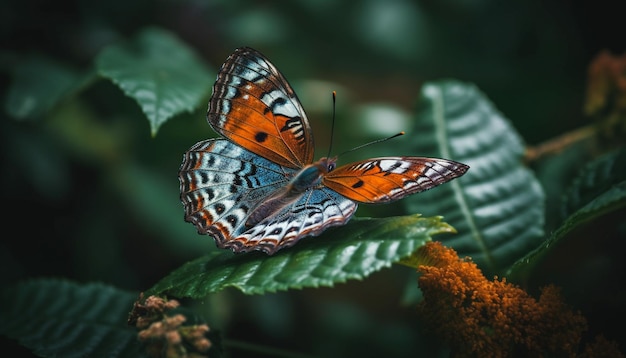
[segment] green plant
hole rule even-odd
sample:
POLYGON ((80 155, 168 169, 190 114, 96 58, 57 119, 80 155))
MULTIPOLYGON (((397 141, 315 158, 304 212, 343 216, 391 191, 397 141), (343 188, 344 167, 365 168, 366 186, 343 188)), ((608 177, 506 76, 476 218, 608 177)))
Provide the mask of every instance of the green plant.
MULTIPOLYGON (((237 255, 214 248, 210 239, 196 236, 192 226, 182 222, 182 211, 177 200, 176 167, 171 166, 191 144, 210 135, 201 118, 215 72, 190 47, 168 31, 150 26, 122 43, 111 44, 95 56, 90 70, 80 71, 41 55, 26 56, 12 64, 12 83, 7 92, 5 109, 12 121, 4 123, 6 146, 19 156, 7 158, 6 168, 24 173, 30 180, 26 197, 36 191, 51 200, 45 207, 29 207, 21 213, 34 223, 33 235, 46 235, 46 228, 37 227, 38 217, 58 213, 62 225, 76 225, 86 242, 72 242, 78 257, 71 270, 87 269, 72 280, 45 276, 65 276, 63 272, 34 271, 39 278, 13 281, 2 290, 0 332, 40 356, 133 356, 146 354, 126 320, 141 290, 145 296, 163 296, 181 300, 195 312, 184 314, 216 317, 217 324, 209 321, 213 357, 237 347, 270 355, 299 356, 289 350, 298 344, 267 350, 269 344, 250 346, 215 333, 221 324, 234 325, 218 312, 230 311, 232 294, 221 294, 229 286, 251 296, 247 304, 260 311, 286 309, 261 298, 269 294, 294 289, 331 287, 353 280, 372 280, 393 265, 392 275, 407 281, 406 301, 418 302, 417 281, 411 269, 396 265, 431 240, 440 241, 473 260, 487 276, 499 275, 530 289, 537 287, 550 263, 595 235, 597 251, 624 238, 623 218, 626 199, 626 152, 617 134, 609 144, 597 141, 602 133, 592 129, 572 143, 535 155, 524 141, 504 114, 473 84, 454 80, 429 81, 420 86, 417 109, 409 117, 406 138, 399 142, 393 153, 444 157, 467 163, 471 168, 464 178, 402 201, 395 215, 378 218, 360 217, 272 256, 256 253, 237 255), (129 271, 106 262, 124 262, 138 272, 158 271, 149 287, 136 285, 132 277, 124 277, 123 288, 91 282, 95 280, 110 281, 129 271), (118 248, 127 244, 110 235, 117 230, 136 232, 149 233, 136 240, 133 260, 121 260, 118 248), (75 220, 64 218, 61 212, 90 198, 109 205, 89 207, 90 212, 75 220), (101 210, 116 206, 121 201, 134 218, 116 229, 125 213, 101 210), (60 169, 80 165, 78 177, 71 182, 60 169), (81 200, 64 203, 63 196, 74 189, 81 200), (95 193, 90 190, 94 182, 104 183, 106 189, 95 193), (152 140, 143 138, 144 126, 146 116, 152 140), (561 214, 556 210, 561 197, 564 201, 561 214), (130 98, 110 97, 120 91, 130 98), (43 132, 31 131, 32 127, 43 128, 43 132)), ((330 341, 315 353, 327 356, 342 356, 342 350, 330 341)), ((604 106, 613 123, 624 123, 612 101, 604 106)), ((420 349, 435 349, 420 335, 420 349)), ((188 318, 185 324, 201 326, 200 320, 188 318)), ((617 263, 609 256, 606 269, 611 270, 617 263)), ((359 316, 343 311, 345 322, 359 316)), ((557 276, 565 287, 565 298, 569 281, 557 276)), ((265 318, 277 327, 289 327, 265 318)), ((615 124, 608 133, 620 132, 615 124)), ((603 124, 603 114, 597 114, 599 124, 603 124)), ((575 259, 587 264, 583 254, 575 259)), ((345 325, 355 332, 362 327, 345 325)))

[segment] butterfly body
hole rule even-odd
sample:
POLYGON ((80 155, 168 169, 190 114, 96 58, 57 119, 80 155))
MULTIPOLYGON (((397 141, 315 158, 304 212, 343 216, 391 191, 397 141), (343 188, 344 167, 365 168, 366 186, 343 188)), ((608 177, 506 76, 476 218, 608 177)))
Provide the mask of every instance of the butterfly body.
POLYGON ((311 190, 319 187, 323 176, 328 172, 329 164, 335 162, 323 157, 321 160, 305 167, 301 170, 280 190, 262 202, 255 208, 251 212, 246 222, 246 226, 251 227, 259 223, 264 219, 271 216, 298 200, 307 190, 311 190))
POLYGON ((444 159, 417 157, 386 157, 364 160, 336 168, 336 158, 322 158, 313 163, 314 145, 309 122, 295 93, 284 77, 263 55, 249 48, 238 48, 226 61, 218 73, 207 115, 210 125, 227 139, 210 139, 197 143, 185 154, 179 173, 181 196, 185 211, 185 219, 194 224, 200 233, 212 236, 219 247, 232 249, 235 253, 256 250, 272 254, 278 250, 293 245, 302 237, 318 235, 329 227, 345 224, 356 211, 357 203, 387 203, 441 184, 464 174, 469 167, 461 163, 444 159))

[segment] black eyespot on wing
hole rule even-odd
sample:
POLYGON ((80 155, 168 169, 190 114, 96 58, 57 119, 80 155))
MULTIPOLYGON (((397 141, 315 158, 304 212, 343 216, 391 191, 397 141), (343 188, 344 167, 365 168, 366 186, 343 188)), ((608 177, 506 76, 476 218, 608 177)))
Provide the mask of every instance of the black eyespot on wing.
POLYGON ((263 132, 257 132, 255 136, 255 140, 260 143, 264 142, 267 139, 268 135, 267 133, 263 132))
POLYGON ((235 226, 238 221, 238 218, 234 215, 230 215, 226 217, 227 222, 233 226, 235 226))

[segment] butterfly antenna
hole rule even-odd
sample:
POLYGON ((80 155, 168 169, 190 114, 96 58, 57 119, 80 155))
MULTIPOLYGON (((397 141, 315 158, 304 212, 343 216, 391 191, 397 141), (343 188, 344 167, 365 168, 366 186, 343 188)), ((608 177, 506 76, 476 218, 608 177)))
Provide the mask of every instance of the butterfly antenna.
POLYGON ((392 139, 405 134, 404 130, 394 135, 384 138, 372 141, 358 146, 348 150, 340 154, 338 157, 348 153, 362 148, 371 145, 387 141, 388 140, 392 139))
MULTIPOLYGON (((348 150, 344 152, 337 156, 338 157, 348 153, 362 148, 371 145, 389 140, 405 134, 405 132, 403 131, 391 136, 376 140, 358 146, 348 150)), ((328 153, 327 157, 330 157, 332 151, 332 147, 334 136, 335 121, 336 109, 336 91, 333 91, 332 94, 333 102, 332 123, 330 139, 330 144, 328 153)))
POLYGON ((333 91, 332 94, 333 102, 332 121, 331 129, 330 142, 329 149, 327 157, 330 157, 331 153, 334 136, 335 121, 336 105, 336 91, 333 91))

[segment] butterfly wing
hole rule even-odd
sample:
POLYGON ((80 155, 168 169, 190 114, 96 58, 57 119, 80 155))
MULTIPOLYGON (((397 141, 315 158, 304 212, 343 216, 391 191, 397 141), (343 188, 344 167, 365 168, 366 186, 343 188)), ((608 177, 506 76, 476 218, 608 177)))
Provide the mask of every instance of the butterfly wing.
POLYGON ((385 203, 400 199, 408 195, 430 189, 463 175, 470 168, 466 165, 458 162, 443 159, 420 157, 384 157, 365 160, 342 166, 327 174, 323 179, 323 184, 342 195, 352 200, 362 203, 385 203))
POLYGON ((307 191, 295 202, 285 207, 278 213, 259 223, 226 243, 223 247, 230 247, 234 252, 257 250, 270 254, 274 254, 277 250, 291 246, 304 237, 318 235, 329 227, 343 225, 351 218, 357 208, 357 204, 328 188, 321 188, 307 191))
POLYGON ((225 240, 242 232, 250 210, 277 190, 285 186, 288 181, 286 174, 291 171, 252 153, 224 139, 209 139, 195 144, 184 156, 179 175, 181 198, 185 213, 185 220, 194 224, 200 233, 209 234, 218 240, 218 245, 223 245, 225 240))
POLYGON ((313 161, 314 150, 313 135, 306 115, 294 91, 285 78, 268 59, 255 50, 246 47, 236 49, 221 67, 214 85, 207 115, 208 122, 216 131, 237 144, 279 165, 291 168, 300 168, 313 161))
POLYGON ((357 206, 354 202, 327 188, 309 190, 295 201, 284 207, 277 213, 251 227, 245 225, 252 210, 273 194, 286 186, 297 170, 282 167, 224 139, 210 139, 196 144, 185 154, 179 173, 181 200, 184 206, 185 220, 194 224, 200 234, 211 234, 220 248, 229 248, 236 252, 259 250, 270 254, 281 248, 290 246, 303 237, 319 234, 328 227, 343 224, 350 219, 357 206))

